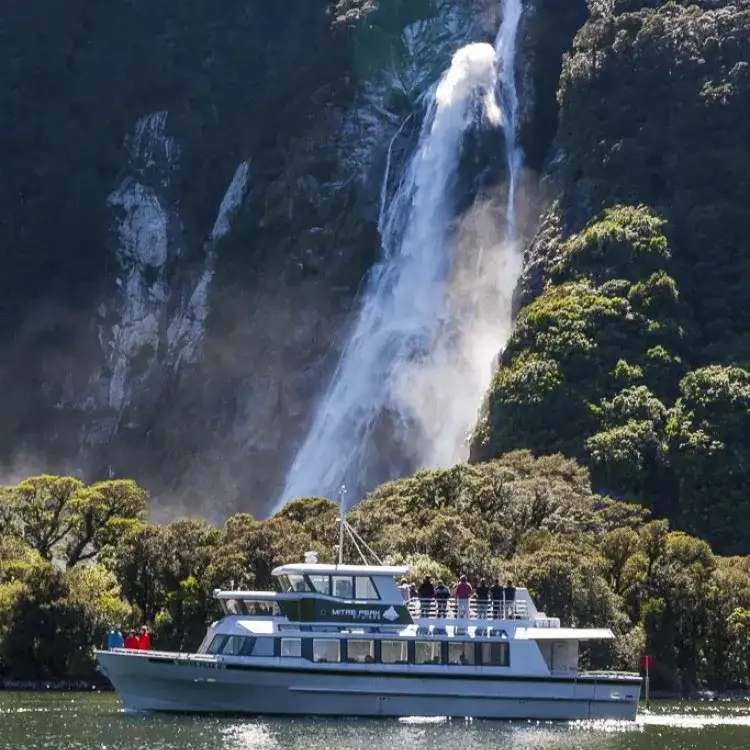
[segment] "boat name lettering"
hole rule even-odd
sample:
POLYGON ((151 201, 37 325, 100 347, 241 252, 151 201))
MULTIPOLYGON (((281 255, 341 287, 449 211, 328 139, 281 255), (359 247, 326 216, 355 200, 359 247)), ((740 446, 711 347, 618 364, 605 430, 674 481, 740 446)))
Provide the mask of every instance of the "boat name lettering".
POLYGON ((379 610, 367 609, 359 609, 335 608, 331 610, 331 615, 335 617, 349 617, 355 620, 379 620, 381 617, 381 613, 379 610))
POLYGON ((209 661, 211 662, 195 661, 191 660, 188 662, 191 667, 202 668, 218 669, 223 668, 223 664, 217 662, 209 661))

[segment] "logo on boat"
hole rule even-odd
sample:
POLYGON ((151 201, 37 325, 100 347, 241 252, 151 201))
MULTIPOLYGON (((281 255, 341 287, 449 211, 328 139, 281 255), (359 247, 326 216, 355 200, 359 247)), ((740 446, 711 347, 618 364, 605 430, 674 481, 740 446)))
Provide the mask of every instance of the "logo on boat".
POLYGON ((386 620, 390 622, 395 622, 400 616, 393 606, 389 606, 384 612, 378 609, 363 609, 347 607, 326 609, 322 608, 318 610, 318 616, 322 618, 343 618, 355 621, 375 621, 386 620))
POLYGON ((399 618, 399 616, 393 606, 390 606, 382 615, 383 618, 389 620, 391 623, 399 618))

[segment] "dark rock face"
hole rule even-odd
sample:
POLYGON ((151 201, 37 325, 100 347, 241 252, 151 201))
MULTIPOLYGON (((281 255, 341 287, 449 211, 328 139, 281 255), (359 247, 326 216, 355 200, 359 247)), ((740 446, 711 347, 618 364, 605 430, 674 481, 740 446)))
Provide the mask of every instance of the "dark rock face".
MULTIPOLYGON (((0 437, 4 455, 59 469, 139 475, 158 492, 171 484, 180 466, 168 459, 186 454, 181 432, 211 429, 185 413, 183 374, 173 366, 180 353, 170 349, 168 327, 177 325, 209 264, 207 247, 220 203, 240 162, 251 159, 253 193, 241 196, 250 208, 237 217, 240 228, 223 247, 215 278, 232 277, 234 291, 217 295, 216 316, 222 316, 242 289, 247 294, 258 279, 274 273, 280 298, 291 269, 299 268, 310 248, 295 239, 311 224, 300 185, 294 184, 296 207, 285 210, 290 191, 283 179, 315 181, 335 179, 331 140, 324 135, 355 97, 352 39, 345 26, 335 25, 324 0, 253 6, 231 0, 217 8, 202 2, 118 3, 111 7, 81 2, 66 5, 37 0, 0 10, 4 56, 0 103, 7 119, 0 136, 4 167, 0 193, 1 261, 5 270, 0 297, 5 354, 0 382, 9 407, 0 437), (154 336, 139 343, 145 322, 154 329, 154 336), (138 157, 127 142, 145 138, 138 157), (286 212, 282 229, 273 214, 286 212), (171 410, 178 411, 177 424, 169 425, 171 410), (267 220, 261 229, 255 211, 267 220), (231 265, 239 257, 241 272, 231 265)), ((368 217, 348 212, 349 231, 337 234, 335 250, 344 253, 353 234, 366 253, 368 217)), ((204 319, 184 346, 197 347, 209 323, 204 319)), ((353 201, 351 189, 337 193, 337 213, 353 201)), ((331 242, 317 250, 317 267, 324 267, 331 242)))
POLYGON ((0 434, 0 451, 12 473, 43 470, 133 476, 150 488, 167 515, 195 509, 216 520, 235 508, 261 512, 276 490, 344 337, 357 288, 378 254, 377 217, 385 149, 405 117, 416 110, 414 122, 393 145, 394 165, 403 161, 418 130, 418 99, 464 42, 494 35, 497 4, 476 0, 412 3, 310 0, 261 5, 231 0, 216 6, 197 0, 65 5, 37 0, 0 9, 3 50, 0 103, 6 116, 0 135, 3 175, 0 185, 0 261, 5 269, 0 296, 0 330, 5 354, 0 373, 6 408, 0 434), (243 164, 247 175, 242 185, 235 181, 243 164))

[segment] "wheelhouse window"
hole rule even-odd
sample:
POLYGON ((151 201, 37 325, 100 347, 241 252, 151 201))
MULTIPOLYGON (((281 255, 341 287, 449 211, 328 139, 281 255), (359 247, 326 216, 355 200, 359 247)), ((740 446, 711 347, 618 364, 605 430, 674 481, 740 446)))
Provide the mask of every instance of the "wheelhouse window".
POLYGON ((240 636, 231 636, 221 635, 215 637, 209 646, 207 652, 213 654, 218 654, 235 656, 254 657, 269 657, 274 655, 274 639, 270 637, 240 636))
POLYGON ((370 600, 375 600, 380 599, 378 592, 371 577, 367 576, 359 576, 354 578, 355 588, 355 599, 370 600))
POLYGON ((350 599, 354 598, 354 579, 350 576, 332 576, 332 595, 339 598, 346 599, 350 599))
POLYGON ((350 662, 365 663, 374 663, 375 659, 375 645, 373 640, 356 640, 352 639, 347 641, 347 647, 348 659, 350 662))
POLYGON ((383 663, 398 664, 403 664, 408 663, 408 641, 404 640, 383 640, 381 643, 381 660, 383 663))
POLYGON ((313 639, 313 662, 337 662, 341 661, 340 644, 339 640, 330 639, 313 639))
POLYGON ((224 655, 241 656, 251 656, 256 638, 252 637, 238 636, 228 636, 217 653, 224 655))
POLYGON ((233 615, 245 615, 248 613, 243 600, 239 599, 226 599, 225 602, 225 607, 228 614, 233 615))
POLYGON ((228 636, 222 635, 216 635, 213 639, 206 650, 206 653, 212 654, 216 654, 220 653, 222 648, 227 640, 228 640, 228 636))
POLYGON ((481 644, 481 652, 482 664, 488 666, 495 666, 506 667, 510 665, 509 650, 509 644, 506 642, 495 643, 497 642, 485 642, 481 644))
POLYGON ((290 587, 289 591, 300 592, 311 592, 313 589, 306 579, 304 575, 298 574, 289 574, 288 576, 290 587))
POLYGON ((470 642, 457 642, 448 644, 448 660, 449 664, 462 665, 473 665, 475 662, 475 653, 474 644, 470 642))
POLYGON ((441 664, 441 641, 417 641, 415 644, 415 664, 441 664))
POLYGON ((308 578, 314 590, 319 593, 329 595, 330 593, 330 576, 324 575, 309 575, 308 578))
POLYGON ((301 645, 302 647, 302 642, 300 638, 281 638, 281 642, 280 653, 281 657, 290 658, 300 658, 302 652, 301 645))
POLYGON ((287 575, 281 574, 276 577, 277 582, 281 592, 284 593, 289 593, 292 589, 292 585, 287 575))

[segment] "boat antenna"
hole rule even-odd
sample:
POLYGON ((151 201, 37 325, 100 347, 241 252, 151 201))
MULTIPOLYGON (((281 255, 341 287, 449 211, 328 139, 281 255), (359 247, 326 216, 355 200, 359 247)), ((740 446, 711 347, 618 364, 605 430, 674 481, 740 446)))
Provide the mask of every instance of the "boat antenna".
POLYGON ((342 484, 340 491, 340 497, 339 506, 340 504, 339 531, 338 558, 338 565, 342 565, 343 563, 344 541, 345 517, 345 504, 346 486, 342 484))

